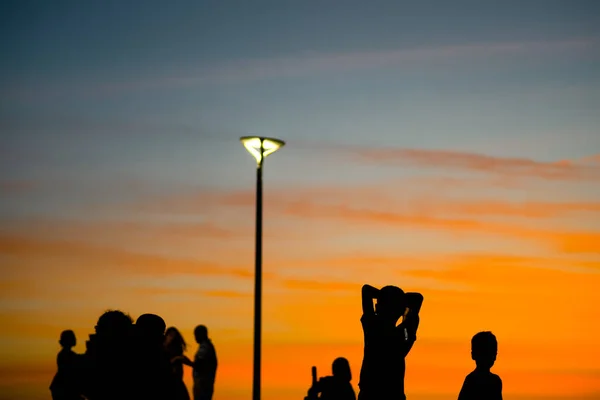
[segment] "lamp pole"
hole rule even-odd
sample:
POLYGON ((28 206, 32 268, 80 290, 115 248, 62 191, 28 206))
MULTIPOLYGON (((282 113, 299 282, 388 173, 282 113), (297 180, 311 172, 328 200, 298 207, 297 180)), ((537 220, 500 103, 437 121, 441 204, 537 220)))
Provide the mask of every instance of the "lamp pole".
POLYGON ((260 400, 261 396, 261 342, 262 320, 262 173, 265 158, 286 144, 278 139, 262 137, 242 137, 240 139, 248 151, 253 155, 257 162, 256 179, 256 220, 255 243, 255 273, 254 296, 254 322, 253 363, 253 373, 252 400, 260 400))
POLYGON ((257 164, 256 187, 256 221, 255 244, 255 271, 254 304, 254 336, 253 387, 253 400, 260 400, 261 388, 261 342, 262 320, 262 170, 264 158, 262 156, 260 160, 257 164))

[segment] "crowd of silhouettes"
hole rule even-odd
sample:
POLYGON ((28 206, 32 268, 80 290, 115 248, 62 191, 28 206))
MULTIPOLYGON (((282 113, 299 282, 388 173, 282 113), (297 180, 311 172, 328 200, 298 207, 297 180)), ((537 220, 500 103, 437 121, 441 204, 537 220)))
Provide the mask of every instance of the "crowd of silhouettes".
MULTIPOLYGON (((53 400, 127 400, 132 399, 155 400, 191 400, 183 379, 184 364, 193 368, 193 400, 212 400, 218 362, 215 348, 204 325, 197 326, 193 332, 198 348, 193 360, 185 355, 187 345, 181 333, 174 327, 167 328, 164 320, 159 315, 143 314, 134 322, 130 316, 120 311, 112 310, 101 315, 95 328, 95 333, 90 335, 84 354, 77 354, 72 350, 76 343, 75 333, 69 329, 61 333, 59 343, 62 348, 57 357, 57 372, 50 386, 53 400)), ((401 400, 406 400, 404 384, 407 356, 415 343, 423 297, 420 293, 406 292, 395 286, 386 286, 380 289, 365 284, 362 289, 362 315, 360 319, 363 331, 364 345, 363 359, 360 374, 358 400, 401 400)), ((490 371, 497 357, 498 345, 496 337, 489 331, 476 333, 471 342, 471 356, 476 364, 475 370, 467 374, 457 400, 502 400, 502 382, 499 376, 490 371)), ((352 376, 349 361, 341 356, 332 362, 332 375, 317 379, 316 367, 312 367, 312 384, 304 400, 357 400, 352 384, 352 376)))
POLYGON ((208 336, 208 329, 202 325, 196 327, 195 334, 199 347, 193 360, 185 357, 186 344, 180 332, 174 327, 167 329, 165 322, 160 316, 152 314, 143 314, 134 322, 130 316, 120 311, 110 310, 101 315, 95 327, 95 333, 91 334, 86 344, 85 354, 76 354, 72 349, 76 344, 75 334, 70 330, 64 331, 59 341, 62 348, 57 357, 58 370, 50 386, 53 400, 128 400, 133 399, 156 400, 190 400, 190 396, 183 381, 183 364, 193 367, 194 385, 194 400, 212 400, 217 367, 217 358, 215 349, 208 336))

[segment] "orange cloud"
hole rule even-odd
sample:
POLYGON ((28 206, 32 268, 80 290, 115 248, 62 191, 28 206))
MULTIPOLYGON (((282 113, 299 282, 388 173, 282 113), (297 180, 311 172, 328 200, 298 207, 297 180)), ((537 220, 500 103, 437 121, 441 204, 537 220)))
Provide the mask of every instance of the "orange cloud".
POLYGON ((175 296, 173 295, 188 296, 196 299, 197 300, 211 298, 228 298, 237 299, 239 298, 244 299, 253 297, 253 293, 230 290, 207 290, 188 288, 175 288, 177 289, 161 287, 141 287, 132 289, 132 293, 147 296, 162 295, 175 296))
POLYGON ((106 270, 123 272, 127 271, 141 274, 162 275, 185 274, 222 275, 243 278, 253 277, 253 272, 250 268, 232 267, 213 262, 172 258, 157 255, 143 254, 121 249, 91 245, 84 242, 39 239, 31 237, 0 235, 0 254, 7 256, 17 257, 23 260, 29 259, 48 260, 48 262, 54 258, 70 259, 89 265, 101 265, 106 270))
POLYGON ((461 170, 472 171, 527 178, 537 178, 551 180, 600 180, 600 167, 593 165, 588 165, 560 162, 550 162, 538 161, 526 158, 502 157, 469 152, 442 150, 395 148, 369 148, 354 146, 331 146, 331 150, 338 151, 341 155, 345 155, 356 161, 381 165, 389 164, 403 166, 414 166, 422 168, 447 168, 461 170))
POLYGON ((23 218, 21 219, 12 219, 3 221, 3 230, 13 233, 29 234, 32 230, 38 236, 44 236, 52 238, 61 237, 72 237, 79 238, 84 237, 88 240, 118 238, 124 241, 136 237, 142 237, 153 241, 158 244, 161 240, 209 238, 224 240, 250 236, 254 233, 247 230, 240 230, 238 226, 227 228, 220 226, 212 221, 198 222, 155 222, 111 221, 97 220, 89 221, 67 220, 44 218, 23 218))
POLYGON ((386 225, 400 228, 410 226, 453 232, 466 232, 496 235, 533 240, 552 245, 562 251, 572 253, 600 253, 600 232, 582 232, 554 231, 530 228, 516 225, 488 222, 467 218, 441 218, 422 213, 400 213, 370 209, 361 209, 349 207, 345 205, 326 205, 299 201, 287 205, 284 212, 290 215, 306 218, 331 219, 354 224, 359 223, 373 225, 386 225))
POLYGON ((484 200, 478 201, 468 200, 460 201, 449 199, 440 198, 435 200, 429 199, 419 199, 414 202, 414 208, 426 213, 445 214, 457 214, 473 216, 496 216, 538 218, 554 218, 576 213, 600 213, 600 203, 588 202, 571 203, 549 202, 516 202, 496 200, 484 200))

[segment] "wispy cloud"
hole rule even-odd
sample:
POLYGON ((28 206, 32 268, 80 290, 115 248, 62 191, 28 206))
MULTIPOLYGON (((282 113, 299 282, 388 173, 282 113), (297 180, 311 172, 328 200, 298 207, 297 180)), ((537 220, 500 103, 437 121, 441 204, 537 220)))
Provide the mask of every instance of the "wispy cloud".
MULTIPOLYGON (((2 234, 0 238, 0 255, 14 257, 21 260, 21 264, 37 260, 46 266, 50 263, 56 264, 56 260, 62 260, 66 269, 75 269, 70 272, 75 272, 76 267, 72 267, 73 263, 79 263, 79 268, 84 268, 89 275, 95 266, 97 270, 106 273, 113 272, 165 276, 176 274, 199 274, 207 276, 228 276, 242 278, 248 278, 253 277, 253 270, 234 266, 223 265, 216 262, 193 259, 182 259, 134 252, 115 247, 97 246, 81 241, 50 240, 37 237, 2 234)), ((8 274, 15 274, 19 271, 13 271, 8 274)))
MULTIPOLYGON (((404 148, 368 148, 356 146, 338 146, 337 150, 340 155, 359 162, 377 165, 390 165, 407 166, 423 168, 444 168, 524 178, 537 178, 549 180, 588 180, 593 181, 600 180, 600 166, 573 161, 542 161, 525 158, 502 157, 476 153, 445 150, 416 149, 404 148)), ((595 160, 599 156, 592 156, 591 159, 595 160)), ((336 150, 336 146, 331 146, 331 150, 336 150)))
POLYGON ((27 193, 35 189, 36 185, 34 182, 26 181, 6 180, 2 180, 0 183, 0 191, 3 195, 20 194, 27 193))
POLYGON ((69 92, 84 95, 113 94, 123 92, 162 88, 174 88, 229 84, 260 80, 295 77, 336 72, 391 67, 400 65, 405 68, 416 67, 425 64, 431 65, 444 60, 454 59, 470 63, 478 59, 487 59, 492 56, 504 56, 524 54, 550 54, 554 56, 558 54, 580 53, 587 54, 599 44, 592 38, 578 38, 570 40, 519 42, 467 43, 469 44, 437 47, 393 49, 388 50, 322 54, 314 53, 258 59, 239 60, 220 65, 205 66, 195 71, 187 71, 179 69, 176 73, 157 76, 153 79, 139 80, 132 79, 122 82, 107 82, 88 84, 83 87, 77 87, 18 89, 12 91, 12 96, 54 96, 69 92))
MULTIPOLYGON (((455 192, 449 190, 440 195, 438 190, 415 190, 415 186, 383 182, 366 186, 286 188, 271 189, 265 203, 271 213, 279 215, 275 241, 289 235, 302 236, 296 229, 300 221, 317 220, 323 228, 329 223, 339 231, 353 229, 382 226, 401 229, 416 227, 449 234, 462 233, 489 235, 536 242, 567 253, 600 253, 600 232, 592 229, 586 221, 600 213, 600 204, 596 201, 568 201, 544 200, 545 194, 536 201, 528 191, 528 201, 503 200, 503 196, 496 194, 492 198, 487 192, 487 187, 483 186, 469 197, 460 196, 462 188, 455 192), (477 198, 478 192, 483 197, 477 198)), ((198 213, 208 213, 212 215, 225 215, 236 208, 249 209, 254 208, 255 195, 252 190, 227 191, 206 189, 152 199, 141 205, 136 204, 131 206, 151 212, 180 213, 184 215, 194 215, 198 213)), ((579 170, 578 164, 563 170, 563 176, 577 176, 593 170, 579 170)), ((332 232, 315 230, 312 234, 325 236, 332 232)), ((552 164, 552 169, 564 167, 552 164)))
POLYGON ((590 231, 577 231, 536 229, 524 226, 496 223, 470 218, 447 218, 407 212, 384 211, 373 209, 362 209, 341 205, 325 205, 307 202, 296 202, 287 206, 285 212, 290 215, 306 218, 333 219, 342 222, 354 224, 359 223, 367 225, 378 225, 401 228, 409 226, 452 232, 474 233, 485 234, 532 240, 540 242, 569 253, 600 253, 600 232, 590 231))

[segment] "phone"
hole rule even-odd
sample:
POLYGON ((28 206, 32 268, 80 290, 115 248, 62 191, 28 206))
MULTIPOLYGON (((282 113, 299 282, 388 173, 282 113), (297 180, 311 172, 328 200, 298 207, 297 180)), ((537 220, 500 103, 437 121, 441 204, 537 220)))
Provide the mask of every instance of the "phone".
POLYGON ((313 366, 311 370, 312 376, 312 383, 314 386, 317 382, 317 370, 316 366, 313 366))

